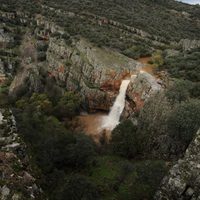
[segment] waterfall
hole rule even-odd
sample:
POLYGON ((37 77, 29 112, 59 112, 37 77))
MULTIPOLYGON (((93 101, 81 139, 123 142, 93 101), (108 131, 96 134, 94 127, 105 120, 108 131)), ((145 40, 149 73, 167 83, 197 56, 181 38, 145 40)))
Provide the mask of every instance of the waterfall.
POLYGON ((102 129, 113 130, 119 123, 120 117, 122 112, 123 112, 125 104, 125 101, 126 91, 129 84, 130 80, 123 80, 121 84, 119 93, 110 111, 109 115, 103 118, 102 127, 102 129))
POLYGON ((0 110, 0 123, 1 125, 3 120, 3 116, 0 110))

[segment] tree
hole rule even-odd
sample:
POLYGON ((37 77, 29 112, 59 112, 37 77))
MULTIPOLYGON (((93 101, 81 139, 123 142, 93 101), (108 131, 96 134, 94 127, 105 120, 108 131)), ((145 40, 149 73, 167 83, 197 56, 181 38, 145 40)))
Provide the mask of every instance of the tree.
POLYGON ((136 133, 136 128, 130 120, 126 120, 120 124, 113 130, 111 143, 113 151, 116 154, 124 157, 131 158, 137 155, 140 146, 139 145, 140 143, 138 135, 136 133))
POLYGON ((72 92, 65 92, 63 96, 60 99, 55 109, 56 115, 56 116, 60 118, 67 117, 73 117, 76 113, 80 105, 80 97, 76 94, 72 92))
POLYGON ((192 87, 190 92, 192 97, 195 98, 199 98, 200 100, 200 82, 196 82, 198 83, 194 83, 193 87, 192 87))
MULTIPOLYGON (((166 130, 166 122, 170 113, 172 109, 172 107, 170 104, 163 91, 160 92, 155 94, 146 101, 144 106, 141 110, 139 114, 138 120, 138 124, 137 135, 140 135, 142 138, 140 146, 142 146, 142 149, 145 154, 149 155, 150 151, 151 153, 155 146, 155 141, 162 135, 166 135, 168 134, 166 130)), ((157 155, 159 155, 159 150, 156 150, 157 155)))
POLYGON ((56 195, 55 193, 54 196, 53 200, 95 200, 93 199, 97 200, 100 198, 99 193, 97 187, 86 177, 81 175, 75 174, 73 174, 67 178, 63 186, 62 184, 59 189, 56 191, 56 195))
POLYGON ((200 122, 200 101, 198 100, 192 100, 192 101, 180 104, 170 115, 167 122, 168 129, 169 133, 171 136, 172 137, 178 140, 179 140, 187 147, 193 138, 194 134, 196 133, 199 128, 200 122))
POLYGON ((169 100, 172 104, 177 103, 182 103, 180 102, 185 101, 189 99, 190 97, 190 91, 192 87, 192 83, 189 81, 181 80, 177 79, 179 80, 176 80, 170 88, 166 91, 166 95, 169 100))
POLYGON ((132 46, 132 47, 127 49, 123 51, 123 54, 134 59, 137 59, 141 57, 149 56, 151 55, 151 51, 149 47, 144 44, 140 44, 142 45, 132 46))
POLYGON ((119 193, 119 199, 122 200, 136 200, 153 199, 153 197, 161 181, 166 174, 168 170, 166 165, 164 161, 159 161, 155 160, 147 161, 149 160, 145 161, 141 161, 135 164, 134 167, 134 172, 135 176, 134 176, 130 174, 129 176, 132 180, 131 179, 128 185, 127 184, 128 189, 124 190, 124 187, 120 188, 119 193))
POLYGON ((70 145, 69 146, 69 151, 67 157, 68 162, 68 166, 70 166, 74 168, 80 169, 90 165, 93 160, 94 160, 94 156, 96 155, 95 150, 95 145, 92 139, 87 136, 83 134, 76 134, 76 142, 70 145))
POLYGON ((161 51, 157 50, 159 51, 154 52, 152 56, 152 60, 153 64, 157 67, 162 66, 164 63, 163 54, 162 56, 162 51, 161 51))
POLYGON ((50 114, 51 113, 53 108, 52 103, 49 99, 46 94, 43 94, 33 93, 31 97, 29 98, 24 97, 16 102, 16 104, 17 108, 21 109, 25 109, 29 107, 30 109, 30 107, 34 107, 35 111, 40 112, 42 112, 46 114, 50 114))
POLYGON ((65 129, 62 123, 58 121, 58 119, 52 116, 46 116, 39 112, 33 112, 32 108, 30 110, 26 109, 24 112, 17 117, 19 126, 19 129, 23 135, 26 142, 30 145, 32 150, 32 154, 36 163, 42 171, 46 174, 51 173, 55 169, 59 169, 74 168, 79 169, 84 167, 89 166, 94 157, 95 153, 95 147, 94 143, 88 136, 82 135, 76 135, 71 133, 71 131, 65 129))

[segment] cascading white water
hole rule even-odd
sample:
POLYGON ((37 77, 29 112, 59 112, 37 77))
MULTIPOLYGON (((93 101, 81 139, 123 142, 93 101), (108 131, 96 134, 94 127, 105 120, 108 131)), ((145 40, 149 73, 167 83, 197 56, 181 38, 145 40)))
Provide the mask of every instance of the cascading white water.
POLYGON ((123 80, 121 84, 119 93, 114 103, 114 104, 111 109, 109 115, 104 117, 103 119, 102 126, 101 128, 104 129, 110 130, 110 131, 114 129, 119 123, 120 117, 122 112, 123 112, 125 104, 125 100, 126 92, 128 86, 130 82, 130 80, 123 80))
POLYGON ((2 124, 3 116, 0 110, 0 124, 2 124))

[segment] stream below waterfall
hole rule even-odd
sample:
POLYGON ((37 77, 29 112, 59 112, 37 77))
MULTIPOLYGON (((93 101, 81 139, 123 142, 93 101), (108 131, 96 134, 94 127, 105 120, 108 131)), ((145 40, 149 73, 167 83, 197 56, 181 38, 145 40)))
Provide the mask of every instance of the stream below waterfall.
POLYGON ((96 143, 100 143, 99 142, 101 138, 101 134, 100 134, 102 130, 101 127, 102 122, 104 118, 105 117, 107 116, 106 113, 98 112, 99 113, 92 114, 88 114, 86 113, 82 114, 79 116, 77 118, 79 126, 79 127, 86 135, 91 136, 96 143))

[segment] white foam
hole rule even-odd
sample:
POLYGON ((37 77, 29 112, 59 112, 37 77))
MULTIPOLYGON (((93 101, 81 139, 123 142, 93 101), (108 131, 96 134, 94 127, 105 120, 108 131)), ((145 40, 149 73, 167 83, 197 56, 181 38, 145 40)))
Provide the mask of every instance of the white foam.
POLYGON ((124 109, 125 104, 125 100, 126 92, 128 86, 130 82, 130 80, 123 80, 121 84, 119 93, 110 111, 109 115, 104 117, 102 121, 102 129, 112 130, 119 124, 120 118, 121 115, 124 109))
POLYGON ((2 124, 3 118, 3 116, 1 112, 0 113, 0 124, 2 124))

